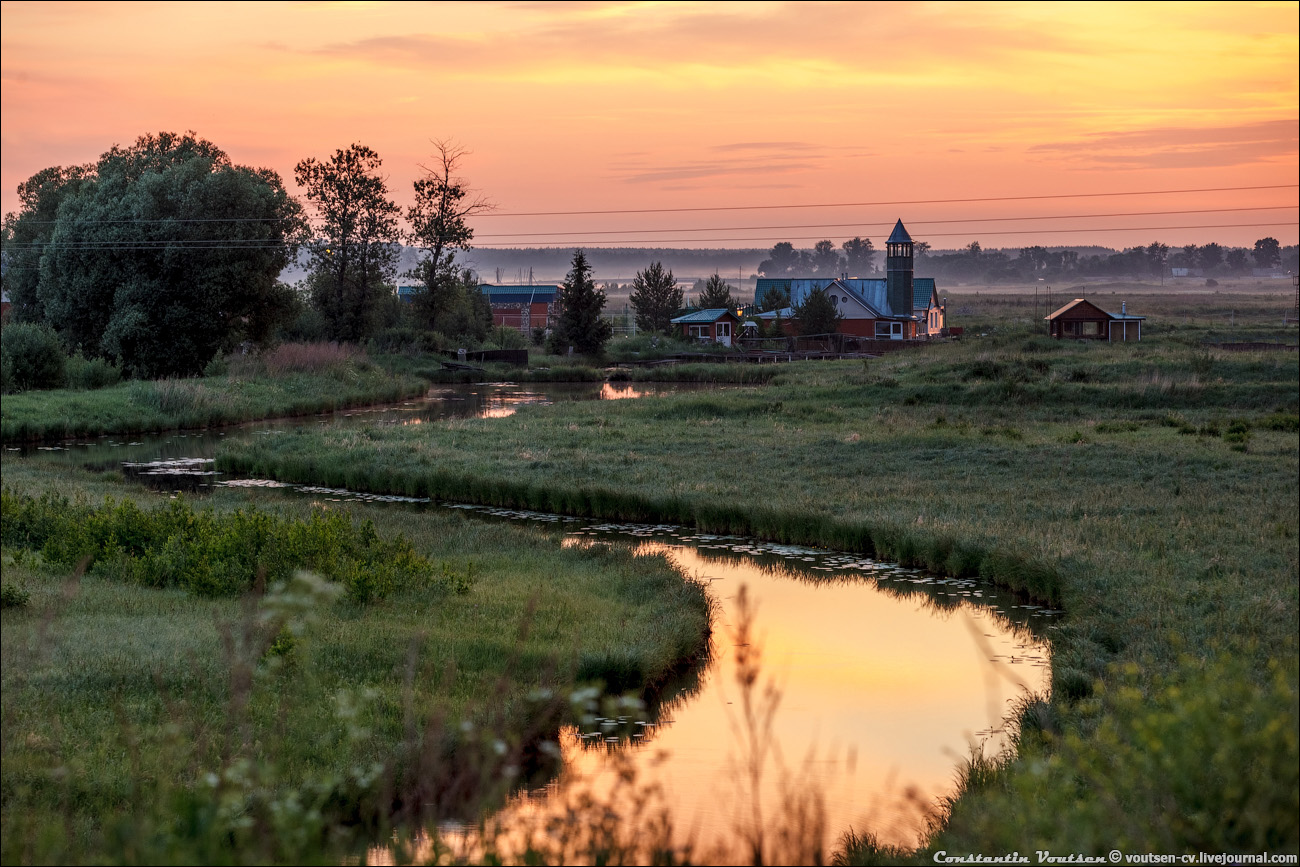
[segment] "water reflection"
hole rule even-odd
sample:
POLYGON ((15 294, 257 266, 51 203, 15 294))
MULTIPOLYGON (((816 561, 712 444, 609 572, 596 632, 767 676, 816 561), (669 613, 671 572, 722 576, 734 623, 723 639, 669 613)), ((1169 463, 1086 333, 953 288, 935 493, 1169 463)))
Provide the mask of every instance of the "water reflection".
POLYGON ((630 385, 617 385, 607 382, 602 387, 600 395, 601 399, 608 400, 629 399, 638 398, 646 396, 647 392, 644 388, 638 389, 630 385))
MULTIPOLYGON (((952 792, 956 760, 969 754, 970 744, 988 740, 988 749, 998 750, 1004 734, 999 727, 1011 704, 1026 691, 1044 690, 1049 683, 1047 647, 1016 622, 1047 614, 1022 608, 1002 614, 959 595, 976 592, 942 585, 927 593, 901 592, 902 584, 925 579, 907 570, 829 566, 835 556, 823 551, 801 581, 792 581, 743 554, 729 558, 713 556, 687 545, 647 542, 638 549, 667 553, 682 569, 708 582, 721 603, 719 651, 696 699, 655 728, 654 749, 630 754, 640 779, 662 786, 683 830, 708 847, 734 842, 737 811, 746 806, 738 788, 743 757, 736 754, 739 692, 735 676, 736 650, 726 639, 736 624, 736 594, 744 584, 757 604, 757 637, 765 662, 764 675, 773 678, 782 698, 771 728, 782 758, 766 769, 761 794, 763 803, 777 805, 793 779, 822 793, 828 846, 849 827, 875 832, 882 842, 915 845, 925 820, 918 807, 952 792), (947 605, 929 604, 937 595, 957 593, 960 600, 947 605)), ((604 751, 585 750, 578 732, 568 732, 562 744, 566 764, 557 787, 594 782, 617 771, 604 751)))
MULTIPOLYGON (((885 844, 912 846, 919 842, 930 808, 955 789, 955 766, 977 744, 994 753, 1005 743, 1002 721, 1022 694, 1045 690, 1050 680, 1047 644, 1036 635, 1060 613, 968 579, 947 579, 848 553, 700 533, 673 526, 596 523, 523 511, 459 505, 453 508, 507 520, 543 522, 564 533, 566 545, 621 542, 643 553, 664 553, 688 574, 708 584, 720 607, 715 624, 714 651, 703 670, 693 673, 688 696, 567 727, 559 734, 564 767, 558 777, 542 788, 517 793, 489 824, 490 841, 498 853, 522 853, 529 840, 553 840, 556 826, 579 834, 588 815, 618 815, 626 833, 664 833, 662 843, 692 848, 695 861, 743 863, 755 803, 770 843, 785 823, 796 839, 832 850, 845 830, 872 831, 885 844), (742 585, 757 612, 745 642, 762 647, 762 683, 774 684, 769 757, 755 776, 738 670, 738 598, 742 585), (664 809, 663 822, 646 823, 647 811, 664 809)), ((484 842, 462 825, 440 825, 441 844, 479 853, 484 842)))

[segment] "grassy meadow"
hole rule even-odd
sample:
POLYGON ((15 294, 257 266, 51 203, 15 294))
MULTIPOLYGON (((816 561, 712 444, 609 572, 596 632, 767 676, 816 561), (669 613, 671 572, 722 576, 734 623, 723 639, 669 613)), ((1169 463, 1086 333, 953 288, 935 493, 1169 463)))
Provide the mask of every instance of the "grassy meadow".
MULTIPOLYGON (((1052 631, 1053 689, 1016 709, 1017 750, 967 761, 960 795, 935 807, 932 839, 914 854, 879 848, 867 829, 856 829, 837 858, 846 863, 933 862, 933 852, 1295 851, 1300 842, 1299 684, 1300 362, 1295 351, 1229 352, 1213 344, 1251 340, 1296 344, 1296 330, 1280 324, 1290 296, 1177 292, 1127 285, 1087 293, 1103 307, 1147 315, 1141 344, 1072 343, 1046 339, 1023 292, 950 291, 950 318, 968 337, 864 360, 802 363, 724 375, 717 389, 644 399, 526 407, 510 417, 308 431, 225 445, 218 468, 287 481, 615 519, 660 521, 872 554, 956 576, 979 575, 1066 612, 1052 631)), ((225 598, 132 583, 94 564, 76 581, 41 551, 5 543, 3 861, 336 861, 363 835, 404 819, 426 820, 539 762, 574 681, 585 676, 645 688, 702 650, 709 619, 705 595, 659 560, 604 550, 564 549, 535 531, 427 511, 348 505, 355 521, 372 520, 382 539, 404 538, 448 580, 393 590, 365 604, 312 584, 225 598)), ((94 505, 109 496, 163 506, 165 498, 102 476, 6 460, 2 482, 17 495, 56 491, 94 505)), ((92 413, 48 392, 29 408, 3 401, 6 439, 12 411, 75 420, 92 413)), ((297 522, 328 505, 261 494, 257 506, 297 522)), ((222 488, 200 504, 222 514, 248 508, 249 493, 222 488)), ((410 357, 390 367, 416 377, 437 361, 410 357)))
MULTIPOLYGON (((472 521, 456 514, 356 505, 345 510, 354 525, 370 520, 383 540, 405 539, 431 568, 433 580, 402 583, 366 603, 326 582, 299 580, 251 594, 197 592, 145 579, 150 570, 121 568, 132 528, 120 526, 81 576, 63 565, 57 537, 36 548, 14 538, 19 506, 6 501, 3 637, 3 862, 213 863, 318 860, 332 862, 373 842, 385 827, 450 815, 472 819, 515 784, 553 767, 557 726, 574 718, 573 691, 581 681, 644 693, 707 652, 710 612, 705 593, 658 556, 639 557, 605 547, 567 549, 535 529, 472 521)), ((11 460, 4 463, 5 492, 71 494, 73 504, 133 497, 147 514, 173 502, 104 477, 11 460)), ((337 505, 262 496, 257 508, 298 525, 337 505)), ((248 511, 245 494, 221 489, 200 505, 221 516, 248 511)), ((158 555, 179 557, 174 540, 158 555)), ((589 706, 597 693, 580 693, 575 698, 589 706)))
MULTIPOLYGON (((1126 844, 1183 849, 1297 845, 1297 583, 1297 389, 1300 373, 1295 352, 1228 352, 1209 344, 1233 341, 1239 332, 1198 318, 1201 296, 1131 296, 1129 312, 1151 313, 1141 344, 1052 342, 1006 311, 1024 312, 1004 296, 988 303, 982 295, 950 299, 987 317, 986 336, 895 353, 880 359, 785 366, 770 384, 646 400, 530 408, 503 420, 461 420, 413 429, 310 432, 253 444, 230 444, 218 459, 224 469, 287 480, 622 519, 675 521, 711 530, 862 551, 951 574, 978 574, 1064 608, 1066 620, 1053 634, 1053 695, 1025 709, 1020 753, 967 768, 967 790, 936 827, 934 846, 982 851, 995 840, 1022 851, 1069 843, 1095 849, 1113 830, 1126 844), (1157 771, 1168 787, 1137 781, 1157 771), (1217 818, 1173 822, 1181 813, 1217 818), (1181 304, 1189 323, 1172 322, 1181 304)), ((1250 338, 1295 344, 1295 333, 1276 324, 1287 299, 1272 296, 1259 300, 1250 338)), ((875 858, 869 843, 847 853, 851 861, 875 858)))

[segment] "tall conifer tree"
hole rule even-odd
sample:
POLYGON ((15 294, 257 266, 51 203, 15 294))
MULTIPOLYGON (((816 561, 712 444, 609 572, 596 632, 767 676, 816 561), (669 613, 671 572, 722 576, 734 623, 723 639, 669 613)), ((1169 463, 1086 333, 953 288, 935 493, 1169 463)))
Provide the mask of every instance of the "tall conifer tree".
POLYGON ((579 353, 587 355, 599 355, 612 334, 612 325, 601 316, 606 300, 606 294, 594 284, 591 267, 582 251, 578 249, 574 255, 571 268, 557 296, 557 304, 560 309, 557 325, 551 340, 552 352, 565 352, 570 345, 579 353))

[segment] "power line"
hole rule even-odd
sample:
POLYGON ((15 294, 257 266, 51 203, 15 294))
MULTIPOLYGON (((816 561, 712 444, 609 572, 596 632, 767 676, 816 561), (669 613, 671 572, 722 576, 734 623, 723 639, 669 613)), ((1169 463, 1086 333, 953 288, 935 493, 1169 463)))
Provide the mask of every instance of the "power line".
POLYGON ((500 212, 478 215, 483 218, 492 217, 556 216, 699 212, 718 211, 796 209, 843 207, 875 207, 907 205, 973 203, 1008 201, 1021 201, 1150 195, 1160 195, 1215 192, 1238 192, 1243 191, 1297 188, 1300 184, 1267 185, 1209 188, 1040 195, 890 201, 778 205, 726 206, 678 208, 587 210, 536 212, 500 212))
MULTIPOLYGON (((279 250, 295 245, 288 243, 269 243, 259 245, 255 242, 224 242, 201 245, 183 241, 173 242, 158 241, 147 244, 132 242, 84 242, 32 244, 44 250, 66 250, 91 252, 140 251, 159 252, 182 251, 262 250, 279 250)), ((1161 231, 1196 229, 1245 228, 1291 228, 1300 226, 1300 222, 1263 222, 1265 223, 1209 224, 1175 226, 1095 227, 1068 229, 1017 229, 982 234, 965 232, 927 233, 927 237, 959 237, 970 238, 974 234, 983 237, 1110 232, 1161 231)), ((779 241, 816 241, 825 239, 815 236, 804 237, 772 236, 764 238, 691 238, 657 239, 656 243, 665 244, 673 243, 779 241)), ((508 242, 491 242, 475 246, 482 248, 508 248, 518 246, 508 242)), ((543 246, 569 247, 585 245, 580 241, 576 243, 543 242, 543 246)), ((628 243, 624 241, 591 240, 596 244, 628 243)), ((315 240, 296 246, 306 246, 333 242, 315 240)))
MULTIPOLYGON (((699 207, 554 211, 544 212, 495 212, 475 215, 480 218, 668 213, 691 213, 725 211, 901 206, 906 205, 949 204, 1048 200, 1249 191, 1298 188, 1300 184, 1276 184, 1229 187, 1034 195, 864 202, 699 207)), ((117 224, 157 224, 280 222, 300 220, 317 221, 323 218, 303 215, 298 217, 176 218, 129 218, 75 221, 80 225, 117 224)), ((1260 208, 1217 209, 1201 211, 1138 212, 1133 214, 1095 215, 1100 216, 1125 216, 1270 209, 1260 208)), ((729 227, 724 229, 643 230, 649 231, 728 231, 746 227, 729 227)), ((964 221, 932 221, 917 225, 927 225, 942 222, 979 222, 984 220, 976 218, 964 221)), ((814 228, 818 226, 774 226, 752 228, 814 228)), ((49 225, 58 221, 24 221, 31 225, 49 225)), ((986 218, 990 220, 1037 219, 1033 217, 1018 218, 986 218)), ((826 224, 826 227, 839 227, 848 224, 826 224)))
MULTIPOLYGON (((161 239, 87 240, 10 243, 8 248, 77 249, 105 248, 128 249, 144 249, 152 247, 180 248, 185 246, 225 249, 244 244, 272 248, 297 244, 301 246, 327 244, 338 246, 365 246, 367 242, 341 242, 318 239, 302 241, 266 239, 235 239, 218 238, 173 240, 161 239)), ((679 232, 686 233, 717 231, 759 231, 797 229, 872 228, 888 228, 888 223, 807 224, 660 229, 594 230, 582 232, 492 233, 478 235, 479 238, 588 237, 599 235, 655 234, 679 232)), ((1297 204, 1249 207, 1192 209, 1157 211, 1046 215, 936 220, 913 222, 911 227, 938 225, 1082 219, 1222 213, 1297 209, 1297 204)), ((1087 231, 1087 229, 1062 229, 1053 230, 1008 230, 999 234, 1023 234, 1056 231, 1087 231)), ((715 241, 775 240, 775 238, 746 238, 694 239, 715 241)), ((938 237, 970 234, 969 233, 926 233, 938 237)), ((504 241, 479 246, 500 246, 504 241)), ((1271 224, 1234 224, 1239 226, 1266 225, 1271 224)), ((1205 228, 1201 227, 1153 227, 1158 228, 1205 228)), ((810 238, 796 238, 792 240, 815 240, 810 238)), ((624 239, 630 243, 642 239, 624 239)))
MULTIPOLYGON (((374 243, 387 244, 392 242, 339 242, 321 238, 303 241, 260 239, 157 239, 85 240, 50 242, 36 241, 4 244, 6 250, 17 250, 126 251, 168 252, 173 251, 278 250, 294 247, 361 247, 374 243)), ((926 237, 998 237, 1027 235, 1235 228, 1253 228, 1296 227, 1298 222, 1253 222, 1249 223, 1164 226, 1100 226, 1073 228, 1024 229, 1011 228, 990 232, 926 232, 926 237)), ((1137 216, 1189 213, 1209 213, 1256 210, 1286 210, 1297 206, 1267 206, 1258 208, 1211 209, 1123 214, 1075 215, 1071 217, 1022 217, 932 221, 916 225, 1094 217, 1137 216)), ((792 237, 788 236, 653 239, 656 244, 774 241, 816 241, 825 239, 816 237, 792 237)), ((603 240, 583 237, 576 242, 541 242, 553 246, 581 246, 584 242, 602 244, 630 244, 642 239, 603 240)), ((824 228, 829 226, 815 226, 737 227, 741 229, 824 228)), ((481 247, 518 247, 514 242, 489 242, 475 245, 481 247)), ((598 231, 586 234, 611 234, 598 231)), ((862 224, 846 224, 860 228, 862 224)), ((556 233, 567 235, 578 233, 556 233)))
MULTIPOLYGON (((1287 228, 1300 226, 1299 222, 1269 222, 1265 223, 1226 224, 1210 224, 1183 226, 1101 227, 1066 229, 1010 229, 1006 231, 984 233, 983 237, 993 236, 997 237, 1006 236, 1100 232, 1157 231, 1192 229, 1246 228, 1256 227, 1287 228)), ((801 237, 771 236, 747 238, 689 238, 655 239, 656 244, 691 243, 749 242, 758 241, 817 241, 826 239, 816 236, 801 237)), ((961 232, 927 233, 927 237, 970 237, 981 233, 961 232)), ((504 242, 490 242, 474 245, 480 248, 516 247, 520 245, 504 242)), ((539 242, 543 246, 586 246, 581 243, 539 242)), ((596 244, 631 243, 626 241, 587 239, 596 244)))
MULTIPOLYGON (((619 234, 648 234, 682 232, 773 230, 833 228, 890 228, 890 223, 856 223, 746 226, 732 226, 693 228, 599 230, 564 232, 505 233, 477 234, 477 238, 518 237, 553 237, 619 234)), ((1233 208, 1220 208, 1093 214, 1081 214, 936 220, 909 222, 910 227, 937 225, 1042 220, 1103 218, 1146 216, 1155 216, 1296 209, 1299 205, 1285 205, 1233 208)))
MULTIPOLYGON (((298 219, 293 217, 266 218, 256 217, 218 218, 173 218, 163 217, 157 218, 84 219, 76 219, 75 224, 120 224, 189 223, 216 223, 277 222, 294 221, 298 219)), ((42 225, 57 224, 59 220, 47 220, 41 221, 27 220, 23 222, 32 225, 42 225)))

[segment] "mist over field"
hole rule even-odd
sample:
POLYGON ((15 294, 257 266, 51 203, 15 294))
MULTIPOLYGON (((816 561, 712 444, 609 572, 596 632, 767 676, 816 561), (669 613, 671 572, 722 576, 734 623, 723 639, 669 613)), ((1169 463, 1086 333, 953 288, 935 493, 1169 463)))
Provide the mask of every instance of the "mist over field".
MULTIPOLYGON (((656 261, 673 273, 679 283, 694 283, 717 273, 737 288, 752 288, 762 262, 771 256, 771 248, 582 247, 599 283, 630 283, 637 273, 656 261)), ((510 284, 562 282, 570 269, 574 247, 490 248, 477 246, 457 256, 457 264, 474 271, 480 282, 510 284)), ((998 263, 1015 265, 1025 249, 1041 249, 1049 253, 1071 253, 1084 262, 1093 257, 1103 260, 1123 254, 1123 250, 1097 245, 1053 245, 1040 248, 988 247, 981 250, 985 268, 969 267, 972 263, 957 261, 970 252, 968 247, 933 248, 917 260, 918 273, 955 282, 985 282, 990 268, 998 263)), ((403 275, 415 268, 419 249, 403 245, 398 270, 400 286, 411 282, 403 275)), ((306 257, 302 256, 281 274, 281 280, 293 285, 307 276, 306 257)), ((1009 279, 1019 282, 1045 275, 1025 269, 1015 275, 993 275, 987 282, 1009 279)), ((1281 270, 1294 272, 1295 246, 1283 248, 1281 270)), ((884 274, 884 252, 877 248, 871 274, 884 274)), ((1102 276, 1139 276, 1110 273, 1102 276)), ((850 276, 867 276, 850 270, 850 276)))

